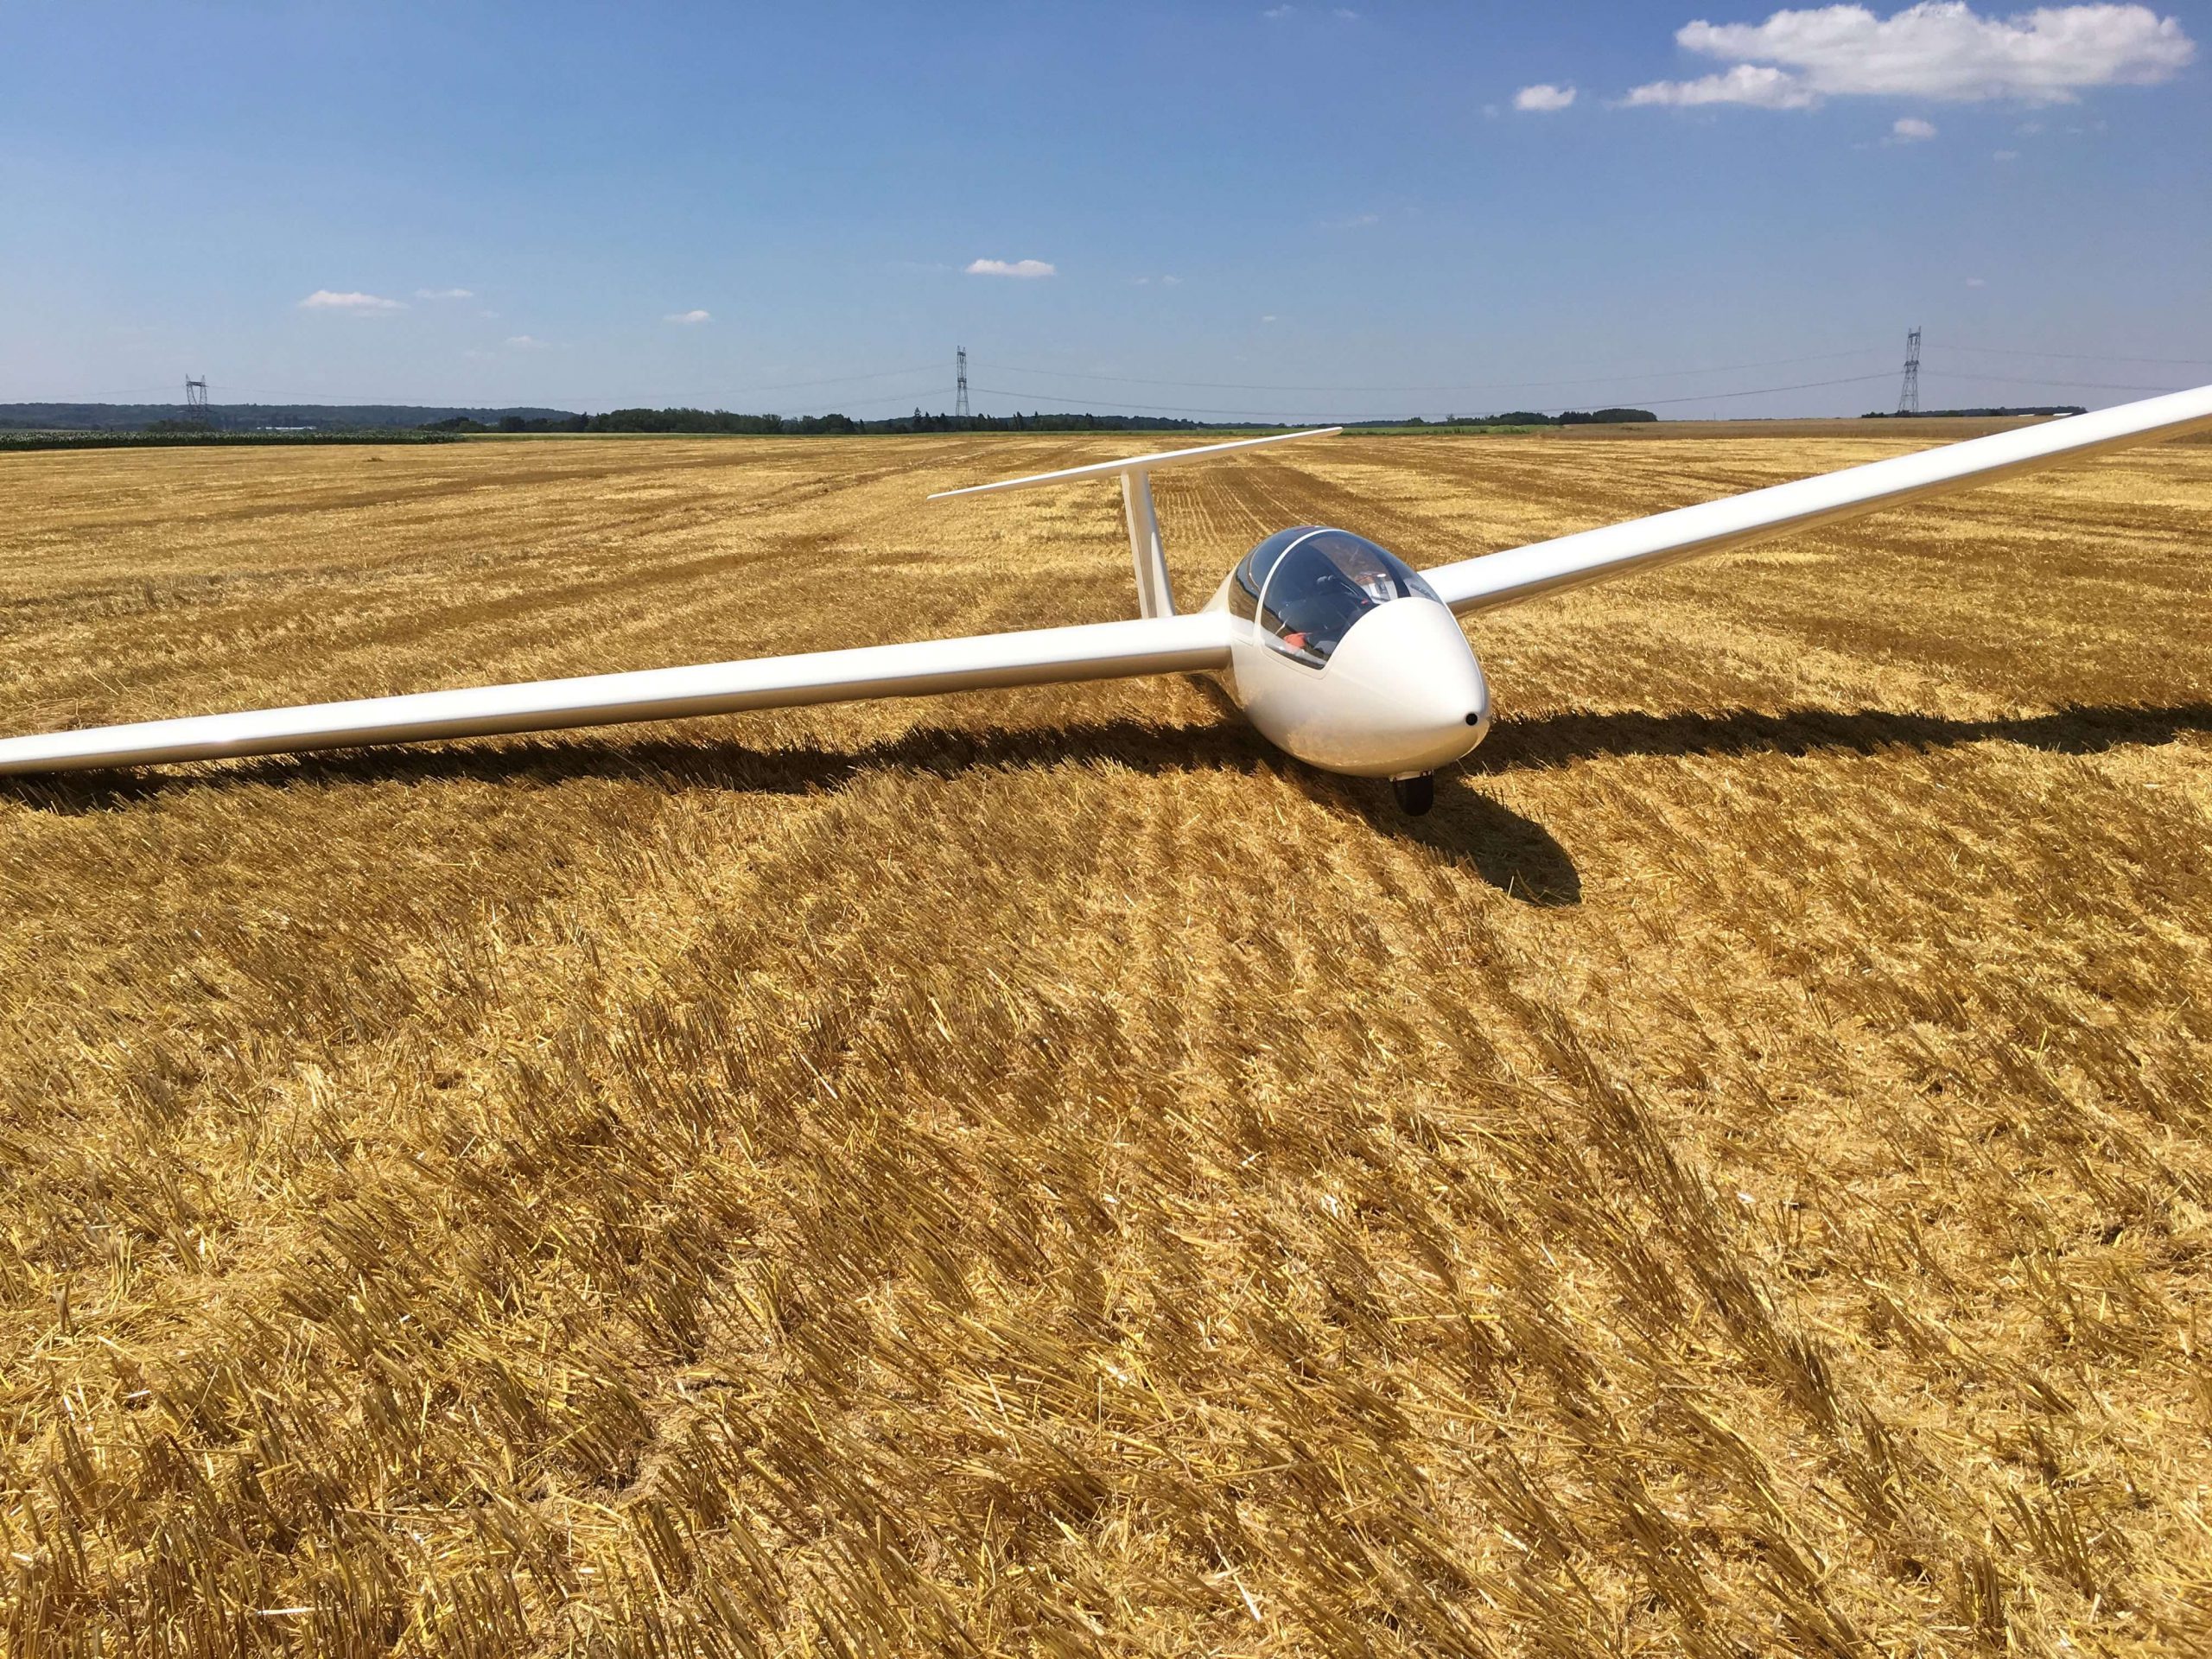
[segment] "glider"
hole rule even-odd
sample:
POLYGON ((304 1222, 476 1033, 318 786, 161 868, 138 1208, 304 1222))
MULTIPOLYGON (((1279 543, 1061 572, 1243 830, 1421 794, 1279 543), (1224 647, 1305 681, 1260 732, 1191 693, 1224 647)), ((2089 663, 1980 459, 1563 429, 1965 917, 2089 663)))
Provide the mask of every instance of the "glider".
POLYGON ((1417 572, 1376 543, 1343 529, 1306 525, 1277 531, 1250 550, 1199 611, 1175 609, 1148 480, 1150 472, 1342 430, 1302 431, 1121 460, 941 493, 931 499, 1111 477, 1119 480, 1135 573, 1138 616, 1120 621, 104 727, 0 740, 0 773, 33 773, 530 732, 861 699, 1194 671, 1217 674, 1252 725, 1289 755, 1332 772, 1392 779, 1402 806, 1417 814, 1432 804, 1433 771, 1473 750, 1491 724, 1490 689, 1458 620, 1465 615, 2137 443, 2212 428, 2212 385, 1923 451, 1417 572))

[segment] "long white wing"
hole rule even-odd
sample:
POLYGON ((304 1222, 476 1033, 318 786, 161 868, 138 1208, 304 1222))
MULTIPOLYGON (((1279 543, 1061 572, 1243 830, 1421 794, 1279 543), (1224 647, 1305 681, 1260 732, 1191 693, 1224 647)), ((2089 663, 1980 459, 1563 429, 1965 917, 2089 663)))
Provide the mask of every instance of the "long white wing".
POLYGON ((111 726, 0 740, 0 774, 63 771, 602 725, 878 697, 1218 669, 1229 660, 1229 620, 1221 613, 1201 613, 906 644, 111 726))
POLYGON ((1992 480, 2136 443, 2212 428, 2212 387, 2202 387, 1953 444, 1449 564, 1421 573, 1452 610, 1462 613, 1494 607, 1693 556, 1732 549, 1784 532, 1827 524, 1898 504, 1974 486, 1992 480))

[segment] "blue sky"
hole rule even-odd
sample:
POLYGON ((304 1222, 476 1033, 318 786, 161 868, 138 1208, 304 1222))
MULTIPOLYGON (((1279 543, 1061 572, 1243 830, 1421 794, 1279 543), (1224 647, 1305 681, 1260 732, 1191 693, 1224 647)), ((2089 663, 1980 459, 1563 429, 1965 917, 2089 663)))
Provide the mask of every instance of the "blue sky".
POLYGON ((1923 403, 2109 402, 2212 378, 2212 7, 2057 8, 2031 19, 1960 5, 1795 12, 1697 0, 1564 3, 715 5, 53 4, 0 2, 0 399, 157 397, 203 372, 222 401, 701 404, 877 415, 950 406, 953 346, 967 344, 978 409, 1096 407, 1319 418, 1643 401, 1671 415, 1853 412, 1892 403, 1904 329, 1926 328, 1923 403))

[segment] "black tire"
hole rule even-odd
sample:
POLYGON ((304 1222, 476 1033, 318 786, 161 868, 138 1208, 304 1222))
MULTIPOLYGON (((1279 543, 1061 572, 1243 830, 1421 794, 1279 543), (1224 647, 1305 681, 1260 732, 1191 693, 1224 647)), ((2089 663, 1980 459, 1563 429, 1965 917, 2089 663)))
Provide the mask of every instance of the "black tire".
POLYGON ((1434 781, 1433 772, 1392 779, 1392 785, 1398 806, 1409 816, 1421 816, 1431 810, 1434 799, 1434 781))

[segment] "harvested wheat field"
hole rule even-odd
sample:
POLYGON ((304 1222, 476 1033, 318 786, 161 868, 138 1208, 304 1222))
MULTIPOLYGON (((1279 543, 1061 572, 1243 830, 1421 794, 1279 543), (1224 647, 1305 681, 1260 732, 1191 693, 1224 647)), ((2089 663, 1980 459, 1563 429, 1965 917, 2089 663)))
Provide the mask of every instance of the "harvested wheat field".
MULTIPOLYGON (((0 1179, 7 1652, 26 1654, 1405 1654, 2169 1652, 2212 1640, 2212 443, 2159 447, 1477 620, 1503 719, 1427 819, 1278 757, 1194 681, 1127 682, 0 787, 0 1179)), ((925 506, 925 490, 1128 454, 1141 438, 516 442, 404 448, 64 453, 0 461, 0 709, 10 730, 1122 617, 1132 584, 1109 485, 925 506)), ((1158 481, 1186 605, 1268 529, 1336 521, 1427 564, 1900 451, 1883 435, 1637 442, 1341 438, 1158 481)))

